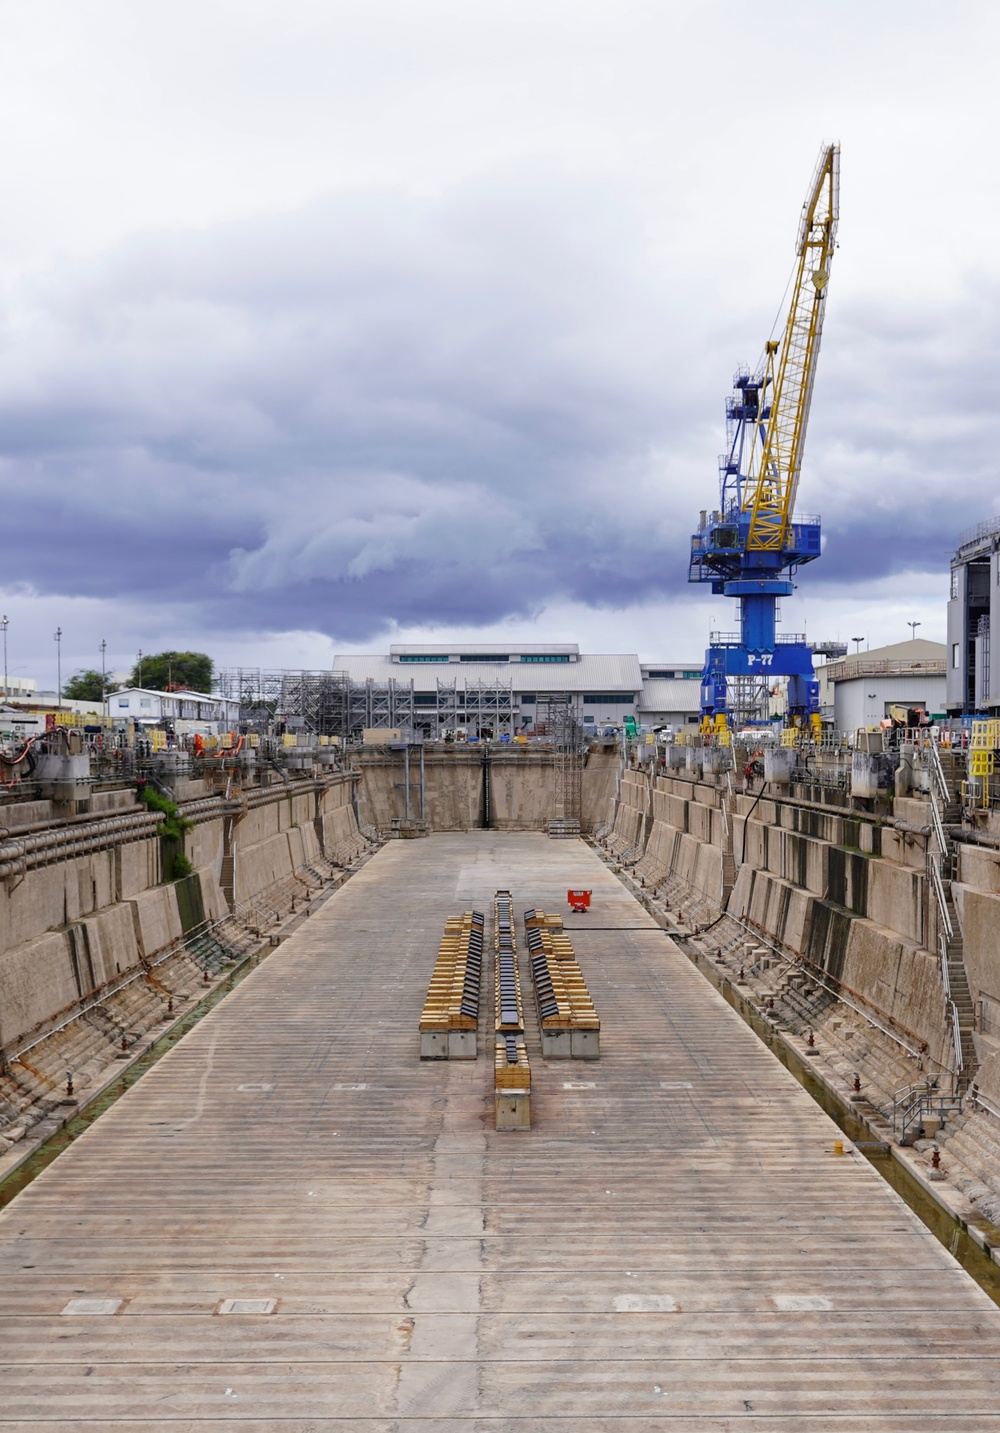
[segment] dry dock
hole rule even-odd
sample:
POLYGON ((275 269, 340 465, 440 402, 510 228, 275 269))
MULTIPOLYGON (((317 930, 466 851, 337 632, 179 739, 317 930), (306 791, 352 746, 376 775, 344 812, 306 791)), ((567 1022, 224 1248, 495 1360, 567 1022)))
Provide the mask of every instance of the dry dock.
POLYGON ((834 1155, 835 1127, 582 842, 483 831, 389 844, 0 1215, 0 1428, 189 1433, 216 1428, 511 1433, 776 1430, 981 1433, 1000 1428, 1000 1313, 857 1153, 834 1155), (542 1061, 533 1017, 526 1033, 532 1069, 532 1129, 500 1134, 493 1129, 491 1034, 484 1018, 477 1062, 420 1062, 417 1026, 444 919, 511 888, 518 917, 527 906, 564 911, 567 886, 592 887, 593 910, 566 922, 602 1024, 599 1062, 542 1061))

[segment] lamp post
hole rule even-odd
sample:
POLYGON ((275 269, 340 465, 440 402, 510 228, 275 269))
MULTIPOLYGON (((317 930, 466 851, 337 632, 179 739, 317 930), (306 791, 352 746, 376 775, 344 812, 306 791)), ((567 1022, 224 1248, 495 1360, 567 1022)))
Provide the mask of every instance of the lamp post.
POLYGON ((911 621, 907 623, 911 630, 911 640, 915 639, 915 629, 923 624, 919 621, 911 621))
POLYGON ((56 629, 54 637, 57 647, 57 705, 61 711, 61 643, 62 631, 61 626, 56 629))
POLYGON ((5 613, 0 620, 0 629, 2 629, 3 647, 4 685, 3 695, 6 702, 9 698, 8 685, 7 642, 7 634, 9 623, 9 619, 5 613))
POLYGON ((860 646, 864 638, 855 636, 850 639, 856 644, 856 656, 859 654, 860 646))
POLYGON ((106 640, 102 639, 100 646, 100 650, 102 659, 102 716, 107 718, 107 701, 106 678, 106 640))
POLYGON ((137 684, 140 689, 142 688, 142 665, 143 653, 140 648, 137 655, 137 664, 138 682, 137 684))

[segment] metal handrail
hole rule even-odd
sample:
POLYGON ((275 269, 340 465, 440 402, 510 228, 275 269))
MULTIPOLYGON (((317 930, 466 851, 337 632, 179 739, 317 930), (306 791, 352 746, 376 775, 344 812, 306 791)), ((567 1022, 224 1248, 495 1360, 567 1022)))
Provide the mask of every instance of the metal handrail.
POLYGON ((942 857, 948 854, 948 845, 940 810, 936 799, 933 792, 929 792, 932 815, 932 823, 938 843, 940 853, 942 857))
POLYGON ((938 903, 940 920, 946 937, 950 942, 954 937, 954 932, 947 906, 947 901, 937 860, 932 857, 929 863, 932 884, 938 903))
POLYGON ((910 1092, 913 1098, 905 1108, 894 1102, 893 1109, 893 1131, 899 1141, 904 1140, 908 1129, 915 1123, 922 1120, 925 1114, 936 1112, 943 1118, 948 1114, 962 1113, 963 1099, 961 1094, 940 1091, 927 1086, 914 1086, 910 1092))
POLYGON ((964 1067, 961 1044, 961 1032, 957 1008, 953 1000, 949 999, 951 1016, 953 1043, 956 1062, 955 1074, 960 1075, 964 1067))
POLYGON ((968 1093, 967 1097, 971 1102, 996 1118, 1000 1119, 1000 1108, 987 1099, 974 1085, 968 1093))
MULTIPOLYGON (((932 755, 931 765, 938 782, 941 794, 945 805, 949 804, 952 798, 943 770, 940 759, 940 753, 937 743, 933 742, 927 749, 931 751, 932 755)), ((932 800, 933 804, 933 793, 931 793, 932 800)))

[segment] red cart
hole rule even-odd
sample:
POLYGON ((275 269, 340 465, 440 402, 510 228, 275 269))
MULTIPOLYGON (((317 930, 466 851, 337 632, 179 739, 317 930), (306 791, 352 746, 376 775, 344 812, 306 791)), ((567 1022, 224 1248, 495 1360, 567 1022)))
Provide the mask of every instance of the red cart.
POLYGON ((567 899, 572 911, 578 913, 586 913, 590 908, 592 890, 570 889, 567 893, 567 899))

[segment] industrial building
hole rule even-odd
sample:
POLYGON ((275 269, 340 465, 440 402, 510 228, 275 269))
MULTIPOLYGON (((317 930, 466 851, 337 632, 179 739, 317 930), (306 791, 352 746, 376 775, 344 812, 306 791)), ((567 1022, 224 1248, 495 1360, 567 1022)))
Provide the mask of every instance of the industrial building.
POLYGON ((334 673, 344 675, 348 689, 352 731, 383 726, 397 727, 427 739, 438 739, 450 731, 479 735, 510 736, 545 728, 547 712, 562 704, 586 731, 621 727, 629 717, 641 725, 681 725, 697 722, 700 668, 689 662, 641 664, 636 654, 586 654, 574 643, 451 644, 392 645, 387 655, 345 654, 334 658, 334 673))
POLYGON ((951 716, 978 713, 995 716, 1000 713, 1000 662, 994 668, 991 663, 991 628, 1000 624, 1000 516, 980 523, 963 533, 952 561, 947 626, 948 659, 946 708, 951 716))
POLYGON ((886 718, 891 706, 924 709, 931 717, 945 714, 946 650, 944 644, 925 639, 911 639, 899 643, 852 653, 817 668, 822 716, 839 731, 849 732, 876 726, 886 718))

